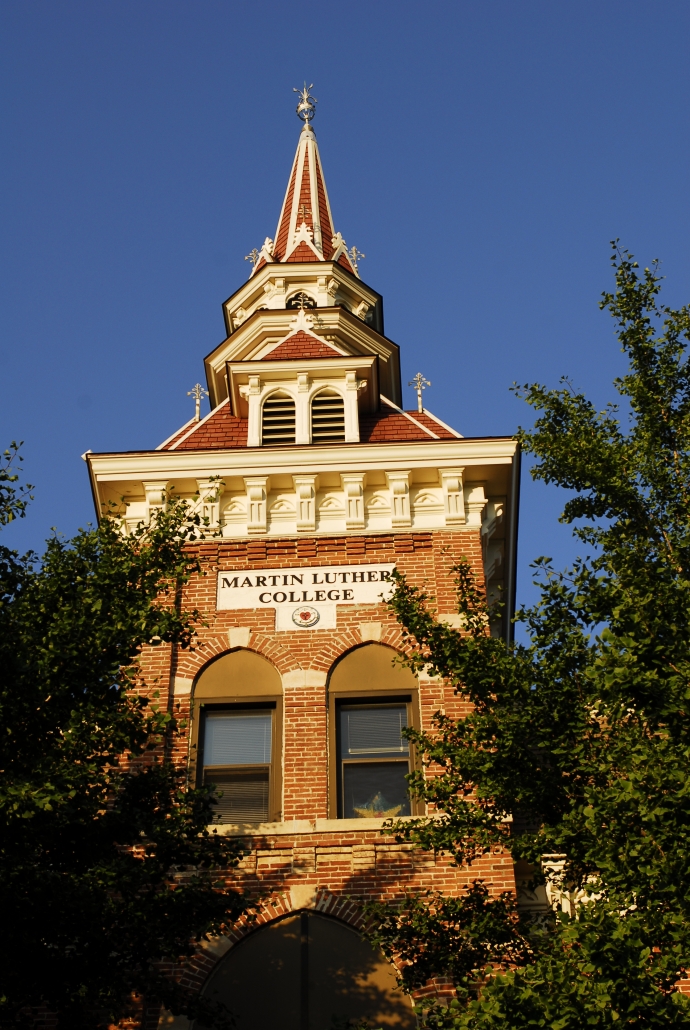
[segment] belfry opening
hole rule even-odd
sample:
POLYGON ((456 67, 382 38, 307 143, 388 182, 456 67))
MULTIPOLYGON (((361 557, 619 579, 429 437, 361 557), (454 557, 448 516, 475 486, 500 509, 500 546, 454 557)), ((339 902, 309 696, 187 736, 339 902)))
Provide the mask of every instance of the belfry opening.
MULTIPOLYGON (((509 854, 488 854, 467 868, 394 839, 384 823, 429 815, 408 789, 408 775, 423 767, 405 728, 431 729, 434 712, 460 718, 467 705, 447 681, 404 666, 405 640, 388 604, 396 569, 431 596, 437 618, 460 631, 451 566, 465 557, 490 597, 503 597, 503 615, 489 631, 508 638, 513 610, 519 474, 517 444, 512 437, 464 437, 460 410, 456 429, 427 408, 432 384, 419 372, 417 403, 404 408, 401 348, 385 335, 383 296, 363 278, 364 254, 344 235, 331 204, 313 122, 317 102, 306 87, 299 92, 300 131, 275 229, 249 253, 248 276, 223 303, 222 339, 202 354, 206 385, 197 389, 195 413, 155 449, 87 455, 97 511, 127 499, 121 515, 123 533, 147 523, 172 491, 209 525, 204 540, 189 546, 202 571, 185 586, 179 603, 204 614, 199 643, 192 652, 163 644, 142 654, 143 672, 187 727, 172 757, 193 784, 215 784, 214 830, 241 840, 245 856, 225 879, 257 899, 257 918, 201 946, 188 974, 190 989, 227 1004, 241 1029, 329 1030, 362 1019, 372 1027, 413 1028, 413 1000, 398 988, 395 968, 361 933, 367 901, 394 901, 408 891, 438 890, 453 895, 477 877, 514 891, 515 877, 509 854), (207 391, 211 411, 201 418, 198 401, 207 391)), ((146 1025, 183 1029, 192 1026, 186 1018, 151 1010, 146 1025)))

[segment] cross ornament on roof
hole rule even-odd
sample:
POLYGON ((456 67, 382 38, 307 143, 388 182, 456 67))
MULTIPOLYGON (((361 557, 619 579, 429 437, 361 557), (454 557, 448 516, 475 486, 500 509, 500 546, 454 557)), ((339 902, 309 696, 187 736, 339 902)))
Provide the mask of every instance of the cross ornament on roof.
POLYGON ((245 256, 244 261, 248 260, 252 262, 252 267, 254 268, 258 262, 260 257, 260 253, 257 248, 253 248, 249 254, 245 256))
POLYGON ((305 221, 307 217, 311 216, 312 212, 310 208, 305 204, 301 204, 298 210, 299 214, 305 221))
POLYGON ((196 383, 192 390, 187 392, 187 395, 194 397, 195 403, 195 421, 200 421, 200 404, 203 396, 209 396, 208 391, 203 388, 200 383, 196 383))
POLYGON ((425 378, 419 371, 409 383, 408 381, 408 386, 413 386, 417 392, 418 413, 423 413, 424 408, 423 407, 422 392, 427 386, 430 387, 432 385, 430 381, 425 378))
POLYGON ((347 253, 350 259, 351 263, 353 267, 356 272, 358 271, 358 261, 365 258, 367 256, 359 250, 356 246, 352 246, 347 253))

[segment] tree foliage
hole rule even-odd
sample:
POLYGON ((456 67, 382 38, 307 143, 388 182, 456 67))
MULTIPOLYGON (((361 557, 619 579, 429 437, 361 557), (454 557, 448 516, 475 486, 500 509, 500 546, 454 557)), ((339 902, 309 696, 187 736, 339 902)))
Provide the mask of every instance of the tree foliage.
MULTIPOLYGON (((157 998, 175 1011, 199 1012, 209 1024, 221 1015, 196 1003, 162 973, 162 963, 184 961, 202 936, 219 931, 245 909, 247 900, 218 881, 219 871, 237 864, 237 844, 208 830, 212 801, 207 789, 190 789, 168 757, 180 727, 173 711, 159 701, 147 702, 143 689, 157 686, 166 698, 169 683, 145 684, 139 660, 145 644, 192 646, 200 613, 181 610, 179 588, 199 569, 184 546, 199 533, 199 522, 180 501, 172 501, 130 537, 122 535, 115 517, 104 517, 96 529, 81 531, 70 542, 53 535, 41 560, 0 547, 0 906, 2 913, 0 1019, 13 1025, 30 1020, 40 1008, 57 1014, 60 1027, 97 1028, 118 1020, 127 1010, 133 994, 157 998)), ((13 444, 0 475, 0 524, 25 514, 25 498, 11 463, 17 452, 13 444)))
MULTIPOLYGON (((532 477, 570 492, 561 517, 588 551, 565 572, 556 571, 547 557, 535 562, 541 593, 537 606, 519 613, 527 642, 509 646, 485 634, 489 609, 466 561, 455 566, 463 633, 436 621, 431 599, 400 577, 391 603, 411 646, 411 665, 445 676, 473 703, 472 713, 458 722, 437 714, 433 733, 408 733, 438 776, 412 775, 413 790, 442 813, 442 818, 397 826, 399 836, 467 862, 498 844, 533 867, 536 886, 545 853, 566 856, 561 887, 585 900, 571 914, 561 913, 551 921, 519 926, 532 953, 515 959, 516 932, 490 956, 477 947, 471 905, 463 933, 455 933, 457 955, 418 918, 421 899, 381 920, 374 936, 389 954, 412 956, 402 980, 412 987, 417 966, 438 976, 452 974, 461 987, 452 1009, 427 1012, 428 1027, 517 1028, 652 1027, 690 1024, 690 1008, 675 986, 690 962, 690 393, 690 309, 662 306, 657 265, 640 271, 632 256, 614 246, 615 292, 604 294, 600 305, 611 313, 629 369, 615 384, 621 401, 601 411, 565 381, 555 390, 532 384, 517 391, 538 414, 533 429, 519 431, 521 446, 534 457, 532 477), (409 921, 420 924, 415 945, 409 921)), ((434 902, 427 919, 444 919, 443 907, 434 902)), ((476 884, 458 906, 468 905, 476 884)), ((487 895, 487 912, 497 906, 487 895)))

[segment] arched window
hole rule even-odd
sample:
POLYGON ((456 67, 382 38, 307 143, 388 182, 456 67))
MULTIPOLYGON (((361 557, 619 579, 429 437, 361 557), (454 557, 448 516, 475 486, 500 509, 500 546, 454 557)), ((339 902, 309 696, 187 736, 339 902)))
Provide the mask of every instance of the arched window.
POLYGON ((215 783, 217 790, 216 823, 232 824, 273 822, 280 819, 281 775, 280 743, 282 738, 281 723, 282 681, 276 669, 264 658, 252 651, 241 649, 221 656, 203 669, 194 688, 193 743, 196 747, 197 783, 215 783))
POLYGON ((406 774, 411 771, 414 756, 409 742, 401 733, 405 727, 418 725, 418 682, 411 670, 395 662, 398 653, 383 644, 370 643, 350 651, 333 668, 329 680, 331 812, 339 818, 392 818, 416 813, 407 789, 406 774))
POLYGON ((383 954, 347 925, 315 911, 303 910, 257 929, 229 950, 217 965, 203 987, 204 998, 225 1004, 237 1020, 237 1030, 300 1030, 305 1027, 323 1028, 362 1025, 411 1030, 417 1025, 410 1000, 397 985, 394 970, 383 954))
POLYGON ((312 443, 324 443, 344 441, 345 437, 345 426, 344 403, 342 397, 333 390, 319 392, 312 400, 311 413, 311 437, 312 443))
POLYGON ((263 404, 262 417, 262 444, 295 444, 295 402, 287 393, 275 393, 267 397, 263 404))

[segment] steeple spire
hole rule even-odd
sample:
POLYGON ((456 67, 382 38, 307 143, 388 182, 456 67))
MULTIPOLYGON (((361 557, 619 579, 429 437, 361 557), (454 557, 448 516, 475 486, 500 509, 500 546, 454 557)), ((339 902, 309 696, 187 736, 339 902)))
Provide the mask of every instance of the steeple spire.
POLYGON ((267 239, 253 264, 253 273, 268 262, 305 262, 336 261, 357 276, 357 267, 350 255, 340 233, 335 232, 317 141, 311 125, 314 115, 317 101, 310 92, 312 86, 305 85, 301 90, 295 89, 299 97, 296 112, 303 123, 274 240, 267 239))

